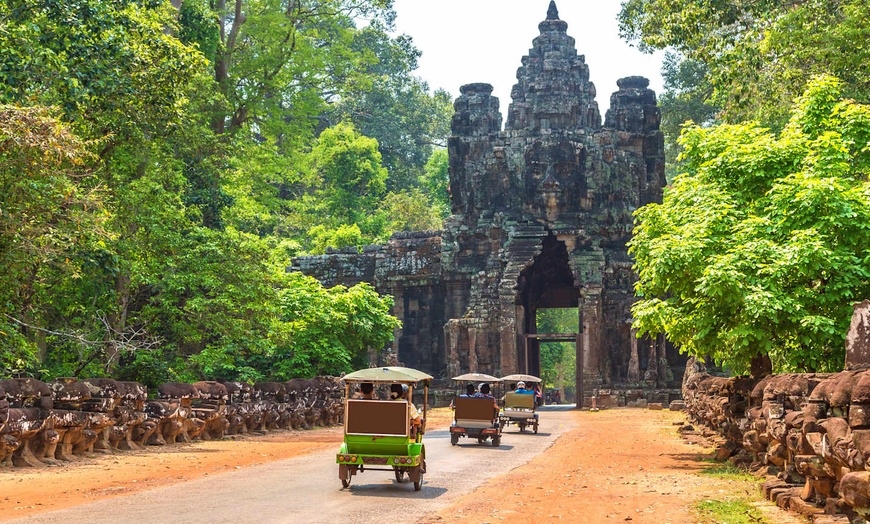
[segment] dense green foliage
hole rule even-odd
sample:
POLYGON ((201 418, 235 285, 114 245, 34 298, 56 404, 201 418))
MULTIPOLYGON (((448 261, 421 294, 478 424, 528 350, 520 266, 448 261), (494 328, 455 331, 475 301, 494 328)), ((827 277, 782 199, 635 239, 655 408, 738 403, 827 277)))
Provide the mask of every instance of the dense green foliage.
POLYGON ((619 17, 621 33, 624 38, 638 42, 645 49, 670 49, 707 69, 703 83, 711 87, 709 102, 722 110, 720 116, 727 122, 735 123, 744 120, 754 120, 778 129, 788 120, 790 103, 804 90, 807 79, 817 74, 831 74, 842 79, 844 95, 861 100, 870 100, 870 49, 860 44, 870 38, 870 5, 867 0, 770 0, 747 2, 716 0, 701 2, 690 0, 624 0, 619 17))
POLYGON ((390 0, 236 0, 171 2, 146 0, 0 0, 0 125, 0 375, 23 371, 43 378, 111 374, 152 384, 171 379, 236 378, 256 380, 348 371, 390 340, 398 321, 388 314, 392 302, 365 285, 324 290, 314 281, 285 273, 293 255, 384 240, 402 228, 437 227, 443 209, 423 177, 429 156, 444 139, 450 116, 444 93, 429 94, 427 86, 411 75, 418 54, 408 37, 389 37, 393 15, 390 0), (366 127, 357 121, 356 106, 389 116, 366 127))
POLYGON ((677 53, 670 52, 665 55, 662 70, 664 85, 664 91, 659 97, 662 118, 660 128, 664 136, 666 175, 667 180, 671 181, 683 168, 679 155, 682 150, 678 140, 685 123, 694 123, 698 125, 707 125, 715 122, 718 109, 710 102, 712 87, 706 77, 707 70, 703 64, 695 60, 685 59, 677 53))
POLYGON ((866 298, 867 261, 854 239, 864 234, 859 222, 867 205, 863 161, 868 137, 860 130, 865 106, 842 104, 834 110, 818 100, 839 96, 870 102, 867 40, 870 23, 870 4, 865 0, 828 0, 739 2, 671 0, 624 0, 619 17, 621 35, 644 50, 667 50, 663 73, 665 88, 660 98, 670 189, 662 206, 651 206, 637 214, 641 224, 633 249, 642 273, 638 289, 642 299, 635 309, 639 327, 650 332, 664 332, 691 354, 710 356, 743 372, 770 359, 777 370, 839 369, 851 300, 866 298), (829 80, 816 84, 793 106, 814 76, 838 77, 835 90, 829 80), (812 105, 823 112, 810 117, 806 109, 812 105))
POLYGON ((769 356, 776 370, 831 371, 842 368, 845 335, 850 321, 853 302, 870 296, 870 107, 840 97, 842 84, 829 76, 815 79, 793 108, 787 126, 778 134, 752 123, 688 128, 680 138, 685 173, 678 176, 665 195, 663 203, 645 206, 636 213, 635 236, 630 246, 640 278, 635 288, 640 298, 632 310, 639 333, 664 333, 685 351, 700 357, 709 356, 739 372, 747 371, 755 358, 769 356))

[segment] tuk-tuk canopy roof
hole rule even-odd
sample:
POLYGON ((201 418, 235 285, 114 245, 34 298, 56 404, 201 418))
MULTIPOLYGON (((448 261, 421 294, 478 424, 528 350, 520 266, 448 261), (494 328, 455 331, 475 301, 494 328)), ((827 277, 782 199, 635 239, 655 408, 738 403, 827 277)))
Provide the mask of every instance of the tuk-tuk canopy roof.
POLYGON ((517 382, 519 381, 537 383, 542 382, 541 378, 530 375, 524 374, 512 374, 501 378, 502 381, 512 381, 517 382))
POLYGON ((392 366, 393 367, 386 367, 370 368, 356 371, 344 376, 342 380, 353 382, 392 383, 416 383, 420 381, 428 381, 433 379, 433 377, 421 371, 412 368, 392 366))
POLYGON ((452 380, 457 381, 484 382, 499 382, 502 380, 494 376, 482 373, 478 373, 468 373, 457 376, 452 378, 452 380))

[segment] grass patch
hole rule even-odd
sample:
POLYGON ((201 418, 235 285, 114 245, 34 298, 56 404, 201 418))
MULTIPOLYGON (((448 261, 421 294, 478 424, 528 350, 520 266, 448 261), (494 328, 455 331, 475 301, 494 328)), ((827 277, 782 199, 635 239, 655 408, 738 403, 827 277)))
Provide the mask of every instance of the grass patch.
POLYGON ((700 524, 772 524, 755 504, 763 500, 757 487, 761 480, 754 476, 745 469, 728 462, 721 463, 711 459, 705 459, 701 461, 710 465, 697 473, 700 475, 717 478, 726 482, 730 486, 729 493, 720 500, 702 500, 696 504, 700 524))
POLYGON ((698 503, 697 508, 701 519, 699 524, 768 524, 769 522, 758 509, 752 506, 748 501, 740 499, 733 499, 729 500, 704 500, 698 503))
POLYGON ((714 465, 699 472, 700 475, 711 476, 728 480, 739 481, 743 481, 755 484, 759 483, 760 479, 750 473, 745 469, 728 462, 722 463, 716 461, 712 459, 705 459, 701 462, 711 463, 714 465))

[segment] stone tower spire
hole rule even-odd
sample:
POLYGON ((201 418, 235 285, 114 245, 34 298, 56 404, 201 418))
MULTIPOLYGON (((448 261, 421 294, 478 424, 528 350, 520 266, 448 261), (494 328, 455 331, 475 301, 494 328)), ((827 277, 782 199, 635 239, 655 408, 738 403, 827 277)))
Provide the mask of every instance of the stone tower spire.
POLYGON ((549 6, 547 14, 547 20, 559 20, 558 10, 554 0, 551 0, 549 6))
POLYGON ((540 35, 534 39, 532 48, 522 60, 522 65, 517 72, 517 83, 513 88, 511 95, 513 101, 509 108, 506 129, 534 135, 555 131, 582 128, 595 130, 601 127, 601 119, 595 96, 595 87, 589 80, 589 70, 584 56, 577 54, 574 39, 567 34, 568 24, 559 18, 555 2, 551 0, 546 19, 539 24, 540 35))
POLYGON ((628 371, 635 354, 650 354, 650 368, 666 355, 653 339, 637 339, 629 324, 635 277, 627 247, 634 223, 633 211, 648 202, 661 202, 664 179, 664 153, 657 99, 646 78, 628 77, 618 80, 603 127, 588 69, 552 0, 546 18, 538 24, 539 32, 518 70, 504 129, 493 86, 484 83, 464 84, 456 101, 448 147, 451 214, 440 231, 395 233, 385 245, 366 247, 363 253, 343 252, 294 259, 294 268, 319 277, 326 287, 372 282, 377 290, 394 296, 393 313, 403 321, 392 348, 398 361, 438 376, 450 377, 470 370, 492 374, 539 373, 541 352, 536 323, 539 309, 576 308, 579 331, 575 336, 578 395, 600 386, 636 380, 628 371))

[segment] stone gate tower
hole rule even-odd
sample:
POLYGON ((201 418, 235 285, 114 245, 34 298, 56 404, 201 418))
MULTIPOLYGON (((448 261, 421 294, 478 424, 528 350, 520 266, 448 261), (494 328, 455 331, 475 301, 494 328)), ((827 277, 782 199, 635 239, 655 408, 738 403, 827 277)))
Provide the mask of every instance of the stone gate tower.
POLYGON ((635 340, 629 323, 635 277, 626 245, 631 236, 634 210, 650 202, 660 202, 665 179, 660 113, 647 79, 638 76, 620 79, 603 127, 588 68, 552 1, 545 20, 539 24, 540 33, 518 71, 504 130, 498 100, 492 96, 492 85, 476 83, 463 86, 455 107, 449 149, 450 190, 453 210, 442 231, 397 234, 385 245, 367 247, 361 255, 353 251, 295 259, 293 268, 319 278, 326 285, 372 282, 378 291, 395 296, 395 314, 404 322, 393 345, 399 361, 444 377, 470 371, 500 374, 516 372, 539 373, 539 341, 548 339, 535 333, 535 313, 539 308, 578 307, 580 334, 562 334, 575 341, 578 352, 578 390, 584 378, 588 387, 636 379, 641 367, 658 374, 666 359, 664 345, 635 340))

